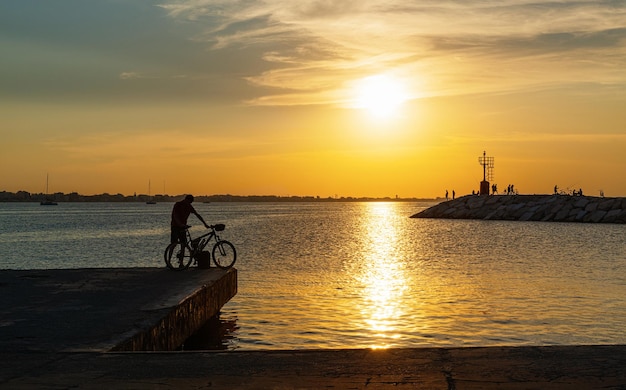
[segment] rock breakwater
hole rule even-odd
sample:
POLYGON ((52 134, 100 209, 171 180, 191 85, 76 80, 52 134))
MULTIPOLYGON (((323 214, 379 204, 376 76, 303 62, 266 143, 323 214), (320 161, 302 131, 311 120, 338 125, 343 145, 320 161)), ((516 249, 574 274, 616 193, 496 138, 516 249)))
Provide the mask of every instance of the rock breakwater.
POLYGON ((612 198, 581 196, 553 195, 502 195, 480 196, 469 195, 440 203, 410 217, 413 218, 477 219, 490 220, 543 221, 558 222, 609 223, 626 224, 626 198, 612 198))

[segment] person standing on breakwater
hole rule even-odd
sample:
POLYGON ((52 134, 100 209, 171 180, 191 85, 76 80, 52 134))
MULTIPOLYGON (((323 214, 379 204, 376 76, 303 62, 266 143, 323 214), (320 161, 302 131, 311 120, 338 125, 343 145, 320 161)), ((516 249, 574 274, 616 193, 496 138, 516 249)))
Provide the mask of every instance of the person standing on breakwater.
POLYGON ((171 243, 181 242, 182 243, 186 243, 186 236, 185 231, 187 227, 187 221, 190 214, 194 214, 204 225, 206 228, 210 228, 207 224, 194 208, 191 204, 194 200, 193 195, 186 195, 184 199, 178 202, 176 202, 172 210, 171 219, 171 243))

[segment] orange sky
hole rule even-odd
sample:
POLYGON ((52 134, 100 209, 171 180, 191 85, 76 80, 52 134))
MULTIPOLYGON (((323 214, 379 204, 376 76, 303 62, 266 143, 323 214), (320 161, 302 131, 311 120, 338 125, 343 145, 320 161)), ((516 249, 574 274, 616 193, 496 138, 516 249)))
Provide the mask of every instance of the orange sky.
POLYGON ((564 189, 582 189, 588 195, 626 196, 626 73, 626 4, 607 1, 542 3, 514 0, 496 2, 367 0, 338 2, 273 0, 246 2, 206 0, 120 2, 116 1, 82 2, 59 0, 52 3, 26 0, 0 3, 0 135, 0 190, 43 192, 48 172, 51 192, 146 194, 150 180, 152 193, 196 194, 438 197, 454 189, 459 196, 477 190, 483 173, 478 161, 484 150, 495 159, 495 181, 501 190, 513 183, 520 193, 551 193, 555 184, 564 189))

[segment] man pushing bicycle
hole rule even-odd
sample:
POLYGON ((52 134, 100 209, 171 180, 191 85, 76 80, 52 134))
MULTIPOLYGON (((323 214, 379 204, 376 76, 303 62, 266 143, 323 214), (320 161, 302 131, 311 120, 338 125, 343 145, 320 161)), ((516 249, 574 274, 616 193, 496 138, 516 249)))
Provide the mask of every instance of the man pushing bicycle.
POLYGON ((233 244, 226 240, 221 239, 221 237, 217 234, 225 229, 225 224, 208 225, 191 204, 195 198, 191 195, 186 195, 183 200, 176 202, 172 210, 171 231, 171 242, 164 251, 164 259, 167 267, 172 270, 179 271, 187 269, 195 259, 199 267, 201 266, 199 255, 209 253, 210 257, 205 262, 201 268, 209 268, 208 262, 212 258, 215 265, 220 268, 225 270, 231 268, 234 264, 236 260, 236 250, 233 244), (192 240, 188 229, 187 220, 190 214, 194 214, 204 225, 208 231, 192 240), (212 250, 205 253, 204 249, 210 241, 214 242, 212 250))
POLYGON ((187 226, 187 221, 190 214, 194 214, 204 225, 208 230, 209 226, 197 212, 191 204, 194 200, 193 195, 186 195, 184 199, 175 203, 172 210, 171 219, 171 243, 175 243, 179 242, 185 244, 187 239, 186 232, 187 226))

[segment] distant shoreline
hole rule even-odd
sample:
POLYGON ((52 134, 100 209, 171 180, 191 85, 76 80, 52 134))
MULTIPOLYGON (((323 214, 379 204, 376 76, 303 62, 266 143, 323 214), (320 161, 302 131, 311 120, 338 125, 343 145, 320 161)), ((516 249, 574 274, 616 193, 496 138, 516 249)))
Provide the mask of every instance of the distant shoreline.
MULTIPOLYGON (((72 193, 68 194, 62 193, 47 194, 40 193, 34 194, 24 191, 19 191, 16 193, 0 191, 0 202, 9 203, 16 203, 39 202, 45 200, 50 200, 61 203, 109 202, 140 202, 154 201, 157 203, 175 202, 183 198, 186 194, 176 195, 157 195, 151 196, 144 194, 133 195, 113 194, 82 195, 77 193, 72 193)), ((225 194, 218 194, 214 195, 195 195, 195 203, 212 202, 327 202, 363 202, 367 201, 378 202, 440 202, 446 200, 442 198, 412 198, 390 197, 334 197, 257 195, 244 196, 225 194)))

